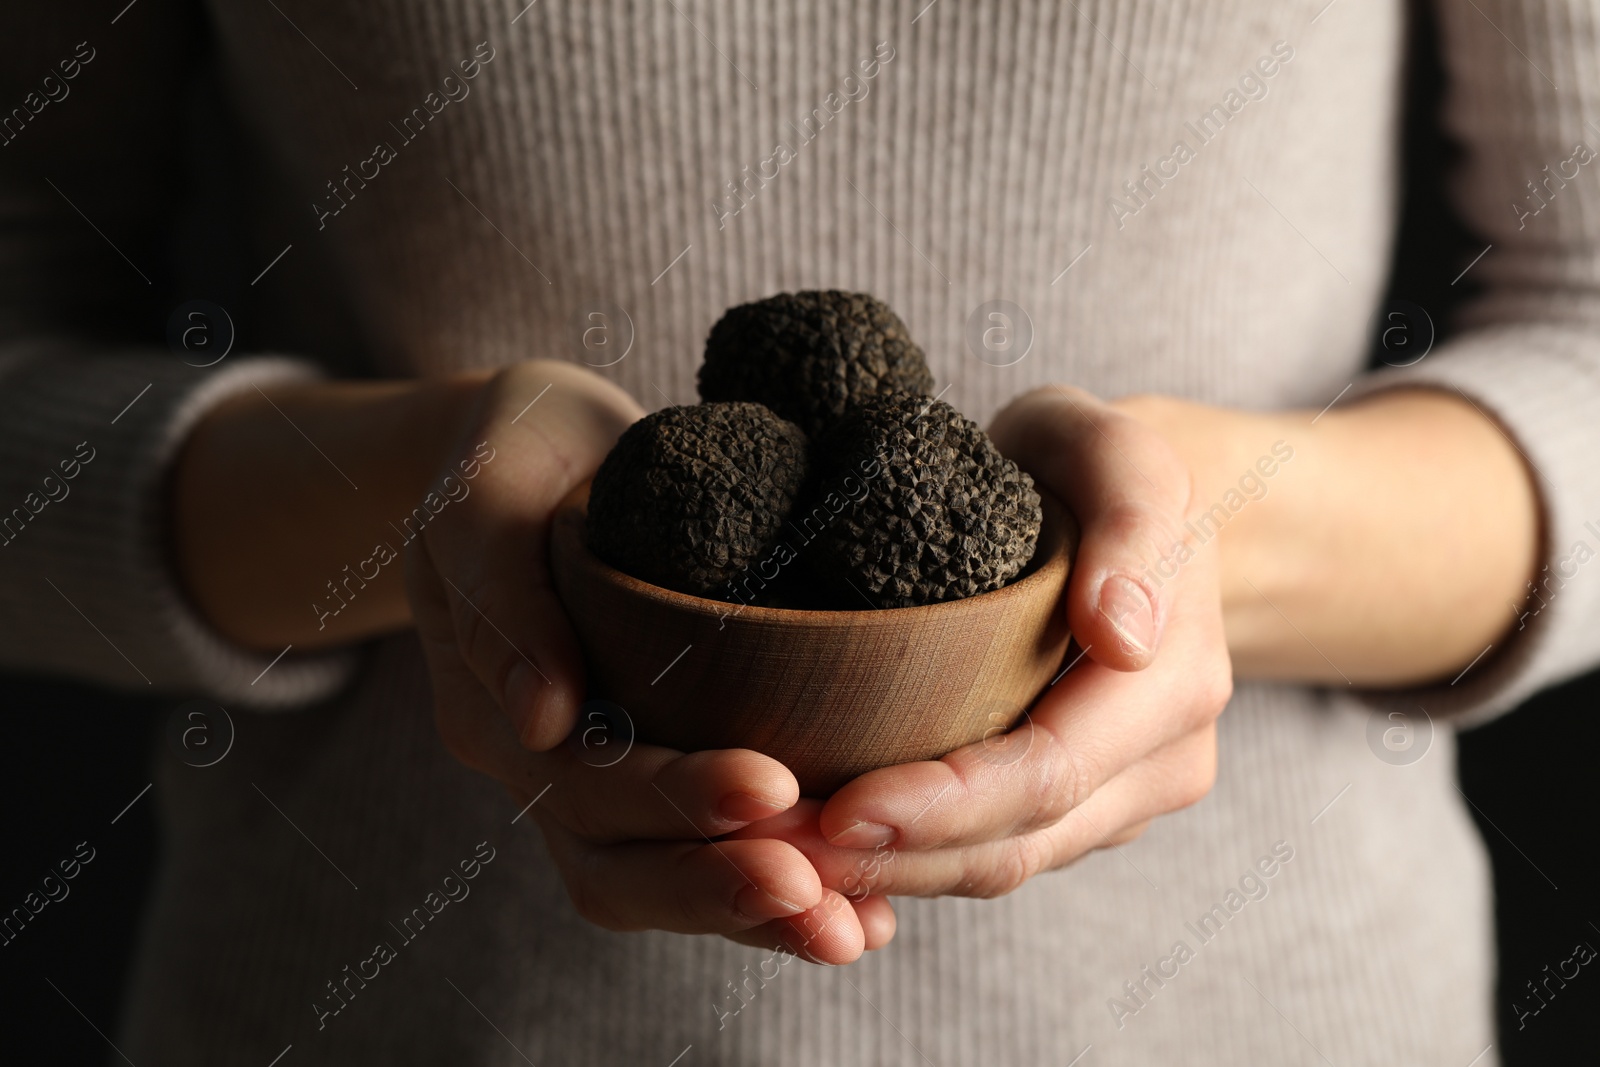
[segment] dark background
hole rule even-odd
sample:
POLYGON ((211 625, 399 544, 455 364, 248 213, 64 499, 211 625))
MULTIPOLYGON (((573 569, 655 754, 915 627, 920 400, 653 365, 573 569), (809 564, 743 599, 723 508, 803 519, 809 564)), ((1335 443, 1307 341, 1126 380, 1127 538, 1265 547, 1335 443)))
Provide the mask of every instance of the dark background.
MULTIPOLYGON (((151 780, 152 750, 179 700, 133 700, 58 681, 0 678, 0 714, 6 740, 0 755, 0 816, 4 821, 0 908, 9 911, 84 840, 97 854, 70 884, 70 897, 47 906, 0 954, 0 1063, 92 1064, 117 1059, 97 1030, 114 1035, 118 1003, 159 847, 152 790, 111 823, 151 780)), ((1600 672, 1542 694, 1514 713, 1460 739, 1460 779, 1493 859, 1500 963, 1497 1044, 1508 1066, 1582 1062, 1600 1012, 1600 977, 1585 969, 1519 1029, 1512 1001, 1533 1004, 1524 985, 1571 956, 1578 941, 1600 946, 1597 866, 1588 852, 1594 835, 1581 832, 1599 813, 1592 760, 1600 747, 1600 672)), ((1434 127, 1442 81, 1430 17, 1416 11, 1405 142, 1406 192, 1390 298, 1422 307, 1441 328, 1455 303, 1471 294, 1470 280, 1453 287, 1450 281, 1482 246, 1451 216, 1439 192, 1454 149, 1434 127)), ((1413 314, 1404 323, 1418 341, 1427 329, 1413 314)))

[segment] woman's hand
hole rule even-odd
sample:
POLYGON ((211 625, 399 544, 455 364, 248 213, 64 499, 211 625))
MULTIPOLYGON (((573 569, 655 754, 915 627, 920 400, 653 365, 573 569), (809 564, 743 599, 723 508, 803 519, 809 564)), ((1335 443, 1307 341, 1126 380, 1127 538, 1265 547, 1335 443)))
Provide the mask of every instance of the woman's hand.
MULTIPOLYGON (((637 744, 611 766, 609 752, 584 743, 595 724, 576 730, 584 682, 581 654, 549 575, 547 553, 549 519, 567 492, 591 476, 620 433, 644 412, 624 393, 599 377, 565 363, 535 362, 509 368, 488 382, 440 479, 473 471, 468 494, 442 508, 406 550, 407 591, 432 678, 437 728, 446 747, 459 761, 503 783, 517 803, 531 808, 578 911, 589 921, 613 930, 651 929, 736 935, 780 916, 804 923, 819 908, 841 911, 842 897, 824 890, 813 868, 795 847, 772 839, 712 842, 711 838, 788 810, 799 797, 794 776, 774 759, 743 749, 688 754, 637 744)), ((847 905, 813 940, 817 957, 840 963, 859 955, 868 938, 847 905)))
MULTIPOLYGON (((1231 673, 1220 604, 1215 549, 1199 546, 1167 579, 1156 575, 1156 561, 1177 557, 1191 506, 1191 472, 1164 440, 1140 422, 1081 391, 1051 386, 1019 397, 998 416, 991 431, 995 441, 1077 516, 1083 534, 1063 603, 1077 644, 1066 670, 1011 733, 964 748, 942 759, 875 770, 846 785, 824 804, 807 801, 769 820, 740 829, 733 837, 777 837, 792 843, 811 861, 826 886, 853 898, 892 895, 993 897, 1010 892, 1036 874, 1067 865, 1089 851, 1136 838, 1154 817, 1197 802, 1212 786, 1216 765, 1216 720, 1231 696, 1231 673)), ((794 923, 779 919, 767 931, 792 935, 794 923)))
POLYGON ((416 625, 430 671, 437 727, 445 746, 463 763, 501 781, 542 830, 579 912, 606 928, 725 933, 751 943, 778 944, 751 931, 780 915, 816 930, 808 947, 813 958, 843 963, 889 938, 873 904, 858 908, 821 886, 814 869, 793 846, 772 840, 709 843, 711 838, 789 809, 799 795, 794 776, 774 760, 751 751, 680 753, 636 744, 620 762, 581 742, 599 736, 588 719, 574 732, 585 681, 579 650, 547 572, 547 525, 560 499, 593 473, 620 433, 644 413, 625 393, 583 368, 558 361, 532 361, 501 370, 408 381, 297 382, 247 390, 212 409, 187 439, 173 475, 171 497, 175 564, 196 607, 225 635, 270 654, 341 646, 416 625))

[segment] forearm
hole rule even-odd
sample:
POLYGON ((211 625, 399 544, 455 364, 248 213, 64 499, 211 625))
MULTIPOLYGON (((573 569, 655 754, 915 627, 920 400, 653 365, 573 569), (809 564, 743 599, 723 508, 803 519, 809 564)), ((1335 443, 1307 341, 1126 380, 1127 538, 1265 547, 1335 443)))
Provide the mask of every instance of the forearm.
MULTIPOLYGON (((1196 479, 1189 540, 1193 551, 1218 551, 1227 637, 1237 676, 1365 685, 1406 685, 1447 678, 1467 665, 1510 628, 1536 566, 1540 517, 1536 490, 1523 460, 1498 426, 1460 397, 1419 390, 1383 394, 1325 412, 1248 413, 1153 397, 1128 398, 1117 405, 1160 431, 1189 463, 1196 479)), ((1180 563, 1155 560, 1154 577, 1180 563)))
POLYGON ((220 632, 246 645, 275 651, 290 643, 301 649, 326 648, 405 626, 409 619, 399 554, 408 535, 404 523, 439 473, 486 376, 478 374, 422 381, 318 383, 251 391, 211 411, 186 441, 172 475, 169 503, 174 563, 190 598, 220 632))

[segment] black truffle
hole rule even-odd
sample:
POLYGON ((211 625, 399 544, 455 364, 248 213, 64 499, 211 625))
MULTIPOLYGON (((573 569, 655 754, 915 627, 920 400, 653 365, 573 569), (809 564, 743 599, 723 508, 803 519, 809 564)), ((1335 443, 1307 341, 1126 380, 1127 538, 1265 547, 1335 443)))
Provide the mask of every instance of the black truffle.
POLYGON ((700 396, 707 401, 747 400, 762 403, 815 436, 850 406, 866 397, 898 390, 916 393, 931 393, 933 380, 922 351, 911 339, 903 322, 886 304, 866 294, 830 290, 786 293, 730 309, 711 331, 699 377, 700 396))
POLYGON ((826 525, 808 550, 809 561, 818 573, 846 578, 877 608, 906 607, 952 600, 999 588, 1020 573, 1034 554, 1042 519, 1041 501, 1030 476, 1001 454, 980 427, 945 402, 905 393, 869 398, 842 416, 817 442, 814 459, 824 505, 838 516, 826 525))
POLYGON ((625 431, 593 477, 585 534, 590 550, 613 567, 654 584, 694 595, 725 598, 727 580, 767 553, 779 535, 808 475, 807 438, 801 430, 757 403, 734 402, 671 407, 646 416, 625 431))

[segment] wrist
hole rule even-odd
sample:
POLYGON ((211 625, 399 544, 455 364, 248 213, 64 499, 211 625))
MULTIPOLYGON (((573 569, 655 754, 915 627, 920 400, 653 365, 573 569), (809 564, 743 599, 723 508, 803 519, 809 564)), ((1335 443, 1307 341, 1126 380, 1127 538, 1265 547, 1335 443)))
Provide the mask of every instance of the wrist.
POLYGON ((1118 406, 1152 427, 1190 464, 1193 480, 1189 533, 1217 550, 1221 600, 1230 654, 1239 677, 1394 686, 1451 678, 1507 633, 1540 551, 1540 507, 1533 475, 1506 432, 1461 398, 1434 389, 1395 389, 1318 414, 1310 410, 1256 413, 1210 408, 1168 398, 1130 397, 1118 406))
POLYGON ((330 647, 401 627, 410 620, 399 565, 390 561, 368 580, 358 573, 385 544, 396 554, 402 542, 392 526, 408 515, 448 460, 489 374, 478 373, 419 381, 317 382, 246 391, 210 411, 185 441, 171 474, 169 502, 175 570, 192 603, 220 632, 239 643, 263 649, 330 647))

